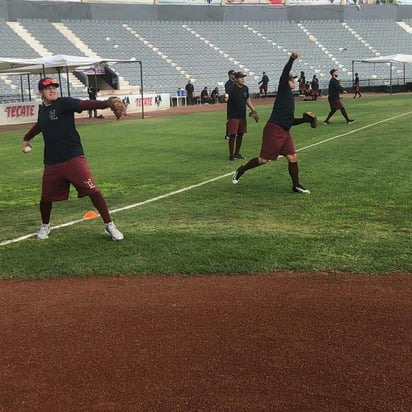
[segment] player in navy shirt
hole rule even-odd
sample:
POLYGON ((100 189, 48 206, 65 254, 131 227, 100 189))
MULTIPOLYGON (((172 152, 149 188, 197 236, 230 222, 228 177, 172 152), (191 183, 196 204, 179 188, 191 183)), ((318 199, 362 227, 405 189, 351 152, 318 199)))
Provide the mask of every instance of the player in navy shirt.
MULTIPOLYGON (((263 131, 262 144, 259 156, 252 159, 245 165, 240 166, 234 173, 232 177, 232 183, 237 184, 242 175, 248 170, 259 166, 272 160, 276 160, 279 155, 285 156, 288 161, 288 169, 292 182, 292 190, 296 193, 307 194, 311 193, 300 184, 297 157, 295 146, 290 130, 292 126, 307 122, 307 119, 294 117, 295 105, 294 96, 292 90, 296 87, 295 77, 290 74, 293 63, 299 56, 297 52, 293 52, 284 68, 279 81, 277 94, 271 115, 263 131)), ((311 127, 317 127, 314 122, 311 127)))
POLYGON ((49 78, 44 78, 39 81, 38 88, 44 102, 39 109, 38 121, 24 136, 22 149, 25 154, 32 148, 30 141, 38 134, 42 132, 44 141, 44 167, 40 205, 40 211, 42 222, 37 238, 41 240, 46 239, 50 232, 50 219, 53 201, 68 200, 71 183, 76 189, 79 197, 88 196, 100 214, 105 224, 105 231, 114 241, 123 240, 123 234, 117 229, 112 220, 104 198, 95 183, 84 154, 79 134, 75 127, 74 112, 80 113, 84 110, 101 109, 109 107, 108 101, 88 100, 81 100, 68 97, 59 97, 57 90, 59 86, 56 80, 49 78))
POLYGON ((345 92, 341 85, 340 81, 338 79, 339 75, 337 69, 331 69, 330 72, 331 78, 329 82, 328 89, 328 100, 330 107, 330 111, 327 117, 324 122, 324 126, 330 124, 330 120, 332 116, 336 113, 336 111, 340 110, 342 115, 346 121, 349 125, 353 124, 357 121, 354 119, 350 119, 344 106, 341 99, 340 94, 345 92))
POLYGON ((249 89, 244 83, 244 78, 247 76, 241 72, 236 72, 234 76, 235 77, 235 81, 229 91, 225 93, 225 100, 227 103, 227 115, 228 121, 227 126, 227 130, 229 137, 228 143, 229 149, 229 160, 233 161, 234 160, 244 159, 240 152, 244 135, 247 131, 246 106, 252 111, 255 111, 254 107, 249 95, 249 89))

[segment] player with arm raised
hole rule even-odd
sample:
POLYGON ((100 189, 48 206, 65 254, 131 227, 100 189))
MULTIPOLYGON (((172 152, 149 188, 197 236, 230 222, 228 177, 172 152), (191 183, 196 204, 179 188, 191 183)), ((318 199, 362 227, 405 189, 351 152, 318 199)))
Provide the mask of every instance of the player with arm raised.
POLYGON ((112 220, 104 198, 95 183, 87 162, 80 139, 80 136, 75 127, 74 113, 87 110, 111 108, 118 119, 123 115, 122 102, 117 98, 111 98, 105 101, 93 100, 81 100, 68 97, 59 97, 57 91, 59 85, 56 80, 49 78, 44 78, 39 81, 38 88, 44 103, 39 107, 38 121, 24 136, 22 147, 23 152, 27 153, 31 145, 30 141, 39 133, 43 133, 44 145, 44 165, 40 211, 42 223, 37 235, 38 240, 46 239, 50 232, 50 219, 53 202, 67 200, 69 196, 70 183, 76 188, 79 197, 89 196, 93 204, 100 214, 105 224, 105 232, 115 241, 123 240, 123 235, 116 227, 112 220))
POLYGON ((311 193, 300 184, 297 156, 293 139, 290 130, 291 126, 309 122, 313 128, 317 126, 317 117, 311 112, 305 112, 302 118, 294 118, 295 105, 293 91, 296 85, 296 76, 291 75, 291 71, 293 63, 299 56, 297 52, 292 52, 290 57, 282 72, 279 82, 277 94, 271 115, 264 128, 263 133, 261 149, 259 156, 252 159, 245 165, 240 166, 234 173, 232 177, 232 183, 237 184, 242 175, 248 170, 259 166, 272 160, 276 160, 279 155, 284 155, 288 161, 288 169, 292 182, 292 189, 294 193, 307 194, 311 193))

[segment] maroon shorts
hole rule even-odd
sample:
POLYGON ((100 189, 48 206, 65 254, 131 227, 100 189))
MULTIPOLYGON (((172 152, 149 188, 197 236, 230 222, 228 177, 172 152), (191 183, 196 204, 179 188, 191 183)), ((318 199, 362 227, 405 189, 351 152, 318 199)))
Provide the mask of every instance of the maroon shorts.
POLYGON ((290 132, 284 129, 278 125, 273 123, 268 122, 265 126, 263 131, 262 144, 260 153, 260 157, 267 160, 276 160, 279 155, 284 155, 295 154, 296 152, 295 146, 290 132))
POLYGON ((235 135, 239 133, 243 133, 243 134, 247 132, 247 123, 246 118, 241 118, 243 119, 228 119, 228 126, 227 128, 229 135, 235 135))
POLYGON ((79 197, 90 195, 99 191, 95 183, 86 160, 85 156, 80 156, 65 162, 51 165, 45 165, 43 176, 41 201, 47 202, 67 200, 69 198, 70 184, 72 184, 76 189, 79 197))
POLYGON ((340 100, 329 101, 330 106, 330 110, 342 110, 344 107, 341 100, 339 99, 340 100))

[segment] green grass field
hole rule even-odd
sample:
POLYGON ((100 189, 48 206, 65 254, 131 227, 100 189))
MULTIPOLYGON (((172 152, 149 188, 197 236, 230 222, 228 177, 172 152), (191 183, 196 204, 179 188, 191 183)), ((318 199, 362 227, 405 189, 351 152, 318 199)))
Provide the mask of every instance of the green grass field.
MULTIPOLYGON (((77 199, 74 190, 68 202, 55 203, 52 215, 52 225, 69 225, 52 230, 48 240, 39 241, 34 237, 14 242, 7 242, 37 232, 40 221, 38 206, 41 182, 43 141, 40 135, 34 140, 31 154, 21 154, 21 138, 27 128, 0 133, 0 221, 2 229, 0 235, 0 278, 51 278, 64 276, 164 274, 209 274, 264 273, 274 271, 341 271, 367 273, 412 272, 411 239, 411 206, 412 98, 411 94, 343 100, 349 114, 358 122, 349 127, 338 112, 328 127, 321 124, 328 111, 327 101, 297 102, 296 115, 310 109, 319 115, 320 124, 316 130, 305 124, 292 129, 299 156, 301 183, 312 191, 308 196, 293 194, 285 158, 248 172, 236 186, 231 183, 230 173, 241 163, 229 162, 224 134, 225 111, 188 114, 78 126, 90 166, 113 214, 114 220, 125 236, 124 242, 113 243, 103 232, 101 219, 79 221, 92 206, 89 198, 77 199), (169 195, 184 188, 189 190, 169 195)), ((241 152, 250 159, 259 153, 262 130, 271 110, 269 105, 259 107, 261 122, 251 123, 241 152)))

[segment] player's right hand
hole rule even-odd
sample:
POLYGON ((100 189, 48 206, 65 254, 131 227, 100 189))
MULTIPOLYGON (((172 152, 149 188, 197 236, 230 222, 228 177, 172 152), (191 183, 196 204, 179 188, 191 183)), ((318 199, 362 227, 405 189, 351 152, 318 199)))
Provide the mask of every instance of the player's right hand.
POLYGON ((23 141, 22 147, 22 151, 23 153, 27 153, 31 151, 32 149, 31 143, 28 141, 23 141))

